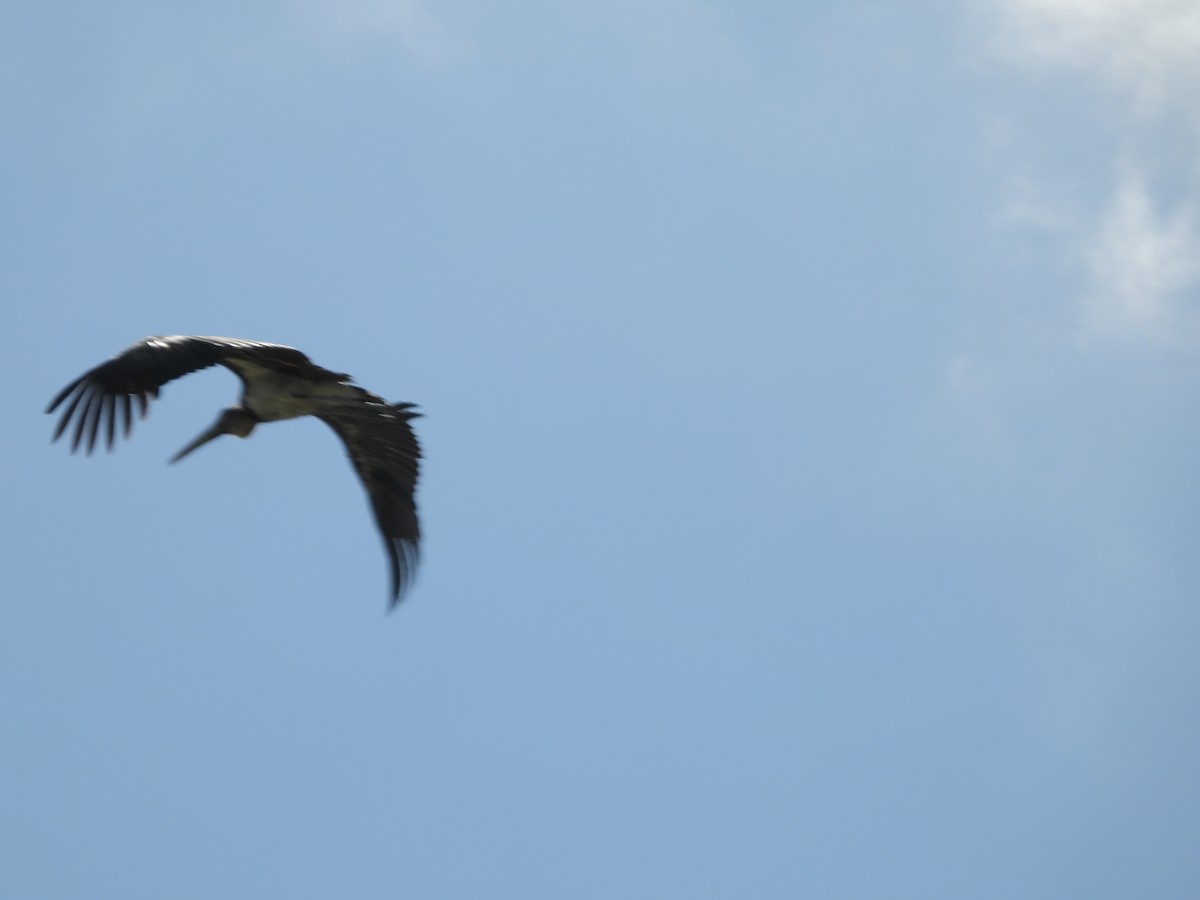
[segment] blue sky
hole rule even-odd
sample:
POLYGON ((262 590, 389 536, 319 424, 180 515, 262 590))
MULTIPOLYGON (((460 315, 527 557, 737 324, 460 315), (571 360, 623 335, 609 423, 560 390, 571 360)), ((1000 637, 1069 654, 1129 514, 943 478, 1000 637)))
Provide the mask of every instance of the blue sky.
POLYGON ((1200 17, 1182 0, 781 3, 681 0, 503 5, 425 0, 284 0, 260 4, 11 4, 0 13, 5 264, 0 270, 10 326, 3 331, 6 588, 1 631, 0 895, 25 898, 388 897, 1192 897, 1200 890, 1200 797, 1197 396, 1200 385, 1200 17), (164 464, 237 395, 237 379, 217 369, 171 384, 129 442, 89 460, 52 445, 43 406, 67 381, 145 334, 223 334, 290 344, 390 399, 421 404, 423 563, 411 598, 388 616, 386 564, 361 492, 333 434, 317 421, 281 422, 164 464))

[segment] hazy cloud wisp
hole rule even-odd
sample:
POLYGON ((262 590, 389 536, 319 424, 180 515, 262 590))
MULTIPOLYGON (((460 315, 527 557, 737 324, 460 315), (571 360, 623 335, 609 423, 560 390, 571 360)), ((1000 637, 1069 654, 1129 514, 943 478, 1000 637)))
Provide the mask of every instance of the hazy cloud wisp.
MULTIPOLYGON (((1192 0, 991 0, 988 4, 992 55, 1034 77, 1083 79, 1085 86, 1101 92, 1108 102, 1113 137, 1096 147, 1111 178, 1093 188, 1103 199, 1087 215, 1060 209, 1061 233, 1089 277, 1081 326, 1085 338, 1172 342, 1200 337, 1200 311, 1196 296, 1200 281, 1200 232, 1196 223, 1200 195, 1200 105, 1193 102, 1200 93, 1200 7, 1192 0), (1162 147, 1177 148, 1173 157, 1160 151, 1162 147)), ((1012 180, 1023 193, 1007 205, 1029 208, 1038 181, 1055 175, 1033 177, 1018 172, 1012 180)), ((1014 217, 1006 217, 1011 224, 1026 224, 1014 217)))

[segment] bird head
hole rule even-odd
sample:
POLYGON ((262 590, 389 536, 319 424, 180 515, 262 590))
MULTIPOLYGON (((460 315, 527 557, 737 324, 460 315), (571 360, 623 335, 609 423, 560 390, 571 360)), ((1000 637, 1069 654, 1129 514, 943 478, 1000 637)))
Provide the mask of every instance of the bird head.
POLYGON ((171 458, 170 462, 174 463, 215 438, 225 434, 230 434, 243 438, 248 436, 259 422, 258 417, 241 407, 232 407, 224 410, 213 425, 171 458))

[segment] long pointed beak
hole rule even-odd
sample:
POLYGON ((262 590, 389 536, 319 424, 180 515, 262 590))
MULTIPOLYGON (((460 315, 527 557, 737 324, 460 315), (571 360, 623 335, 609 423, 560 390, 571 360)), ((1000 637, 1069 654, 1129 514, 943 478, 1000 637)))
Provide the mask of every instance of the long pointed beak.
POLYGON ((219 421, 201 434, 194 440, 183 448, 170 459, 169 463, 174 464, 195 450, 214 439, 226 433, 223 421, 219 421))

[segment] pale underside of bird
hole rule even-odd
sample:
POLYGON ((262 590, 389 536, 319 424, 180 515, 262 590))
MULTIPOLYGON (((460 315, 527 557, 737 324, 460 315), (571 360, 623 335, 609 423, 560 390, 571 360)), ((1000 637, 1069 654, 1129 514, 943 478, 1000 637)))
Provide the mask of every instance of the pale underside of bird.
POLYGON ((74 420, 72 453, 84 445, 90 455, 102 433, 111 452, 119 429, 128 437, 134 418, 134 400, 142 417, 165 383, 216 364, 234 371, 244 385, 240 403, 223 411, 214 424, 170 459, 175 462, 223 433, 246 437, 260 423, 311 415, 327 423, 343 441, 352 464, 365 487, 390 563, 392 608, 404 597, 417 563, 420 534, 414 497, 421 453, 410 421, 419 416, 412 403, 391 403, 351 383, 350 376, 316 366, 299 350, 281 345, 232 338, 176 335, 144 338, 67 385, 47 407, 47 414, 66 403, 52 440, 57 440, 74 420))

